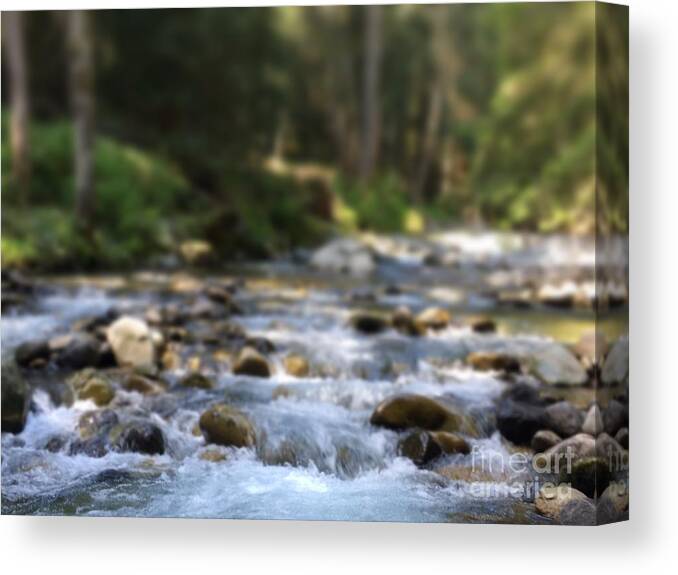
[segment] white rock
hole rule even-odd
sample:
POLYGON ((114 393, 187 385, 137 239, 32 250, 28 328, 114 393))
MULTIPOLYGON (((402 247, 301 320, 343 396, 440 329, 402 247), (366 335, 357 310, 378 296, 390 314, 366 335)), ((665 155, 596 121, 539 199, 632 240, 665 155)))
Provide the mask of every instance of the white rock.
POLYGON ((114 322, 107 330, 107 339, 114 353, 117 363, 121 366, 147 366, 154 364, 154 345, 152 335, 147 324, 142 320, 128 316, 123 316, 114 322))

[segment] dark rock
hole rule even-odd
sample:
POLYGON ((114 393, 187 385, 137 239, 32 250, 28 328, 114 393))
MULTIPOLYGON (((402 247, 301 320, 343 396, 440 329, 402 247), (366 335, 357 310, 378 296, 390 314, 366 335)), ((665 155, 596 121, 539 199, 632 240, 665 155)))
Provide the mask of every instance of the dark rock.
POLYGON ((618 430, 615 436, 615 440, 619 443, 622 448, 628 450, 629 448, 629 430, 626 426, 618 430))
POLYGON ((1 428, 3 432, 20 433, 24 428, 30 402, 30 390, 17 366, 15 362, 11 360, 3 360, 1 368, 1 428))
POLYGON ((244 347, 238 355, 233 365, 233 373, 239 375, 245 375, 266 378, 270 377, 272 371, 268 361, 260 352, 253 348, 249 347, 244 347))
POLYGON ((88 367, 94 367, 99 366, 101 350, 101 343, 93 336, 86 333, 74 333, 68 342, 57 354, 56 362, 62 367, 70 369, 82 369, 88 367))
POLYGON ((617 431, 628 424, 628 414, 627 407, 620 402, 614 399, 611 399, 602 414, 603 420, 603 427, 606 433, 613 436, 617 433, 617 431))
POLYGON ((394 329, 400 333, 410 336, 419 336, 424 334, 425 330, 421 325, 417 323, 410 309, 406 307, 399 307, 394 312, 391 318, 391 324, 394 329))
POLYGON ((78 424, 78 430, 81 439, 89 439, 99 435, 106 434, 120 422, 117 415, 112 409, 102 409, 100 410, 92 410, 84 413, 80 418, 78 424))
POLYGON ((245 447, 250 447, 254 445, 256 440, 255 430, 248 418, 240 411, 226 404, 218 404, 211 407, 202 414, 199 421, 200 428, 205 438, 208 442, 226 446, 245 447))
POLYGON ((505 438, 514 443, 520 445, 529 445, 534 435, 547 426, 547 419, 544 407, 525 402, 519 402, 506 398, 500 401, 496 414, 497 427, 500 432, 505 438))
POLYGON ((580 526, 591 526, 596 525, 596 507, 590 500, 575 499, 566 503, 561 510, 559 516, 559 521, 561 525, 580 526))
POLYGON ((598 524, 604 524, 616 522, 622 520, 629 507, 629 495, 628 486, 623 482, 614 482, 609 485, 598 499, 596 504, 598 524))
POLYGON ((546 407, 547 427, 555 432, 562 437, 568 437, 576 434, 581 429, 583 417, 579 410, 567 401, 560 401, 546 407))
POLYGON ((167 390, 164 384, 156 380, 137 373, 133 373, 126 377, 122 384, 123 388, 128 391, 133 391, 145 395, 158 395, 163 393, 167 390))
POLYGON ((262 354, 267 355, 275 352, 276 348, 274 344, 268 339, 264 337, 248 337, 245 341, 245 346, 252 348, 262 354))
POLYGON ((410 434, 403 440, 399 444, 399 450, 402 455, 410 459, 417 465, 423 465, 436 458, 442 454, 442 450, 439 444, 432 438, 431 434, 425 431, 417 431, 410 434))
POLYGON ((204 389, 211 389, 215 386, 213 381, 209 378, 199 372, 191 372, 183 377, 179 382, 180 385, 184 387, 204 389))
POLYGON ((567 482, 574 488, 582 492, 590 497, 595 497, 596 494, 601 494, 609 484, 611 478, 608 466, 607 461, 599 457, 585 457, 574 461, 569 470, 566 466, 561 469, 560 478, 561 482, 567 482))
POLYGON ((17 364, 22 367, 30 367, 33 362, 37 360, 41 360, 45 361, 49 359, 50 353, 50 349, 47 341, 43 340, 39 340, 37 341, 31 341, 20 344, 15 351, 15 359, 17 364))
POLYGON ((123 452, 137 452, 151 455, 156 454, 163 454, 165 451, 165 438, 160 428, 156 425, 147 421, 125 423, 120 430, 114 429, 111 434, 111 442, 115 450, 123 452))
POLYGON ((388 323, 385 318, 379 315, 364 312, 355 314, 351 319, 351 325, 358 331, 364 334, 371 335, 377 334, 385 331, 388 327, 388 323))
POLYGON ((466 361, 470 366, 479 371, 499 371, 509 373, 519 373, 521 369, 520 361, 516 358, 506 354, 491 352, 472 352, 466 357, 466 361))
POLYGON ((470 453, 471 449, 469 444, 464 438, 457 434, 444 431, 434 431, 429 433, 433 439, 440 447, 443 453, 448 454, 455 454, 457 453, 466 454, 470 453))
POLYGON ((537 453, 542 453, 553 447, 562 441, 562 438, 554 432, 550 430, 541 430, 534 434, 530 446, 537 453))
POLYGON ((476 333, 495 333, 497 329, 497 326, 495 321, 489 318, 479 318, 472 321, 471 326, 472 331, 476 333))

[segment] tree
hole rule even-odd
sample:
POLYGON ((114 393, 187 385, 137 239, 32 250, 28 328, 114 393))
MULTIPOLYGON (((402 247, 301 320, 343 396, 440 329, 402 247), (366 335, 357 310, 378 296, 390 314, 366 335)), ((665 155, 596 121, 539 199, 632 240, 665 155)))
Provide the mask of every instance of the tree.
POLYGON ((381 118, 380 101, 380 73, 382 53, 382 25, 383 21, 382 8, 378 6, 367 6, 365 10, 363 94, 361 155, 360 162, 360 177, 364 180, 369 179, 373 172, 377 161, 381 118))
POLYGON ((70 11, 67 17, 68 54, 70 66, 70 89, 74 121, 74 158, 75 180, 75 215, 80 224, 87 226, 91 223, 94 207, 94 166, 93 162, 95 101, 94 96, 94 71, 91 24, 89 17, 85 11, 70 11))
POLYGON ((11 121, 10 134, 10 143, 12 158, 12 176, 18 187, 22 201, 27 201, 30 173, 29 111, 29 91, 24 38, 24 24, 22 14, 18 12, 4 12, 2 19, 2 28, 8 62, 10 82, 11 121))

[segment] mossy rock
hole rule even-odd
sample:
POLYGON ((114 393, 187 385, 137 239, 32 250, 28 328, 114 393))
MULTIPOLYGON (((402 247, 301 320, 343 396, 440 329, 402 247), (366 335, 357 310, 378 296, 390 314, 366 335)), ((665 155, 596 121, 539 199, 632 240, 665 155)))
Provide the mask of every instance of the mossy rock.
POLYGON ((206 389, 211 389, 215 387, 214 382, 209 378, 201 373, 197 371, 193 371, 182 378, 179 382, 181 386, 189 388, 206 389))
POLYGON ((233 367, 233 373, 239 375, 244 375, 256 377, 266 378, 270 377, 272 371, 268 361, 258 350, 248 346, 242 349, 235 361, 233 367))
POLYGON ((206 440, 210 443, 214 443, 218 445, 240 447, 250 447, 256 444, 256 436, 254 427, 246 416, 238 410, 226 404, 218 404, 211 407, 202 414, 199 421, 200 428, 206 440))

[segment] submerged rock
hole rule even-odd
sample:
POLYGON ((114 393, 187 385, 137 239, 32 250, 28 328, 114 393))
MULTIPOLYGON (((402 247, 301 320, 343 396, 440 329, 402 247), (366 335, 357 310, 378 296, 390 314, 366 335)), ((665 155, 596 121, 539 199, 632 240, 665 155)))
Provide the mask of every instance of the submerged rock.
POLYGON ((456 434, 447 432, 432 432, 420 430, 411 433, 399 442, 399 450, 402 455, 410 459, 417 465, 423 465, 444 454, 462 453, 467 455, 470 451, 470 447, 464 438, 456 434))
POLYGON ((449 325, 451 320, 451 317, 448 311, 439 307, 430 307, 420 312, 416 317, 416 323, 426 329, 439 330, 443 329, 449 325))
POLYGON ((20 433, 24 428, 30 401, 30 390, 15 362, 11 360, 3 360, 1 368, 1 427, 3 432, 20 433))
POLYGON ((284 358, 283 362, 286 372, 290 375, 299 378, 307 377, 310 371, 310 367, 307 359, 299 355, 292 354, 284 358))
POLYGON ((244 447, 252 447, 255 443, 256 437, 254 428, 248 418, 240 411, 226 404, 218 404, 211 407, 202 414, 199 421, 200 428, 207 442, 225 446, 244 447))
POLYGON ((211 379, 199 372, 196 371, 189 373, 180 379, 179 384, 184 387, 192 388, 205 389, 211 389, 215 387, 214 383, 211 379))
POLYGON ((477 430, 471 418, 459 409, 438 400, 419 395, 400 395, 387 398, 376 407, 369 421, 374 425, 397 430, 415 427, 427 430, 440 430, 465 433, 476 436, 477 430))
POLYGON ((36 341, 30 341, 20 344, 15 351, 15 359, 17 364, 22 367, 28 367, 36 361, 45 361, 49 359, 51 351, 48 342, 44 340, 40 340, 36 341))
POLYGON ((380 333, 386 330, 389 326, 388 322, 383 316, 376 314, 364 312, 353 314, 350 322, 354 329, 366 335, 372 335, 380 333))
POLYGON ((151 331, 145 321, 129 316, 123 316, 114 322, 107 330, 107 339, 113 351, 118 365, 140 367, 152 365, 155 359, 155 351, 151 331))
POLYGON ((111 433, 111 442, 113 446, 117 451, 126 452, 134 452, 143 453, 151 455, 156 454, 164 454, 165 450, 165 439, 161 429, 156 425, 147 421, 136 421, 125 424, 119 429, 114 429, 111 433))
POLYGON ((233 373, 239 375, 245 375, 266 378, 270 377, 272 371, 268 361, 261 353, 252 347, 246 346, 239 353, 233 365, 233 373))
POLYGON ((103 433, 107 433, 120 422, 117 415, 112 409, 102 409, 89 411, 82 414, 78 422, 78 431, 81 439, 89 439, 103 433))

